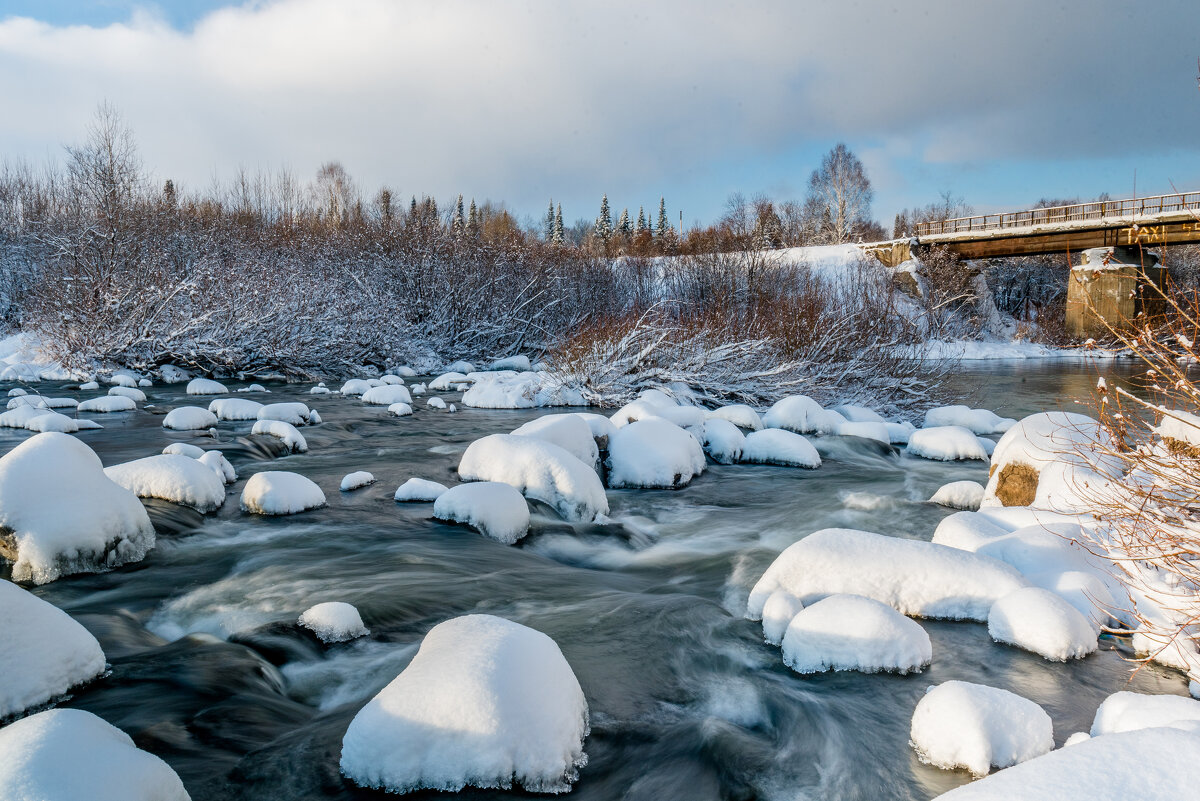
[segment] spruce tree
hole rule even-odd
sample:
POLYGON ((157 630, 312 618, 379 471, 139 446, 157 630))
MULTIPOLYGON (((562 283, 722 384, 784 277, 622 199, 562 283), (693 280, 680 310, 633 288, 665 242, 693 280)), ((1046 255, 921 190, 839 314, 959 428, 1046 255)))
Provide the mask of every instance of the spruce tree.
POLYGON ((466 223, 464 211, 463 196, 459 193, 452 216, 451 227, 452 234, 457 238, 463 237, 466 232, 466 223))
POLYGON ((476 205, 472 197, 469 208, 467 227, 467 231, 470 238, 478 238, 480 231, 480 223, 476 205))
POLYGON ((594 233, 596 237, 606 248, 612 236, 612 224, 609 204, 606 193, 602 198, 600 214, 596 220, 594 233))
POLYGON ((643 207, 640 206, 636 226, 636 233, 639 235, 647 230, 646 219, 643 207))
POLYGON ((631 227, 629 217, 628 209, 624 208, 619 219, 618 226, 618 230, 623 237, 629 237, 631 233, 631 227))
POLYGON ((562 214, 561 203, 557 207, 554 218, 553 243, 560 245, 565 243, 565 234, 562 214))
POLYGON ((660 197, 660 206, 657 227, 657 235, 660 240, 664 240, 672 230, 667 216, 665 202, 665 197, 660 197))
POLYGON ((545 242, 554 242, 555 225, 554 204, 551 198, 545 220, 544 235, 545 242))

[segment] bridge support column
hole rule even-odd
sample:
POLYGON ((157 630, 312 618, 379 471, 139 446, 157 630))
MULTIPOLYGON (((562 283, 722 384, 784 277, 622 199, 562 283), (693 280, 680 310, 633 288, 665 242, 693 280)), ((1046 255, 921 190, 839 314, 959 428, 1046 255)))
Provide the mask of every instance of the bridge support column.
POLYGON ((1138 246, 1095 248, 1083 251, 1083 263, 1072 269, 1069 281, 1066 311, 1066 327, 1069 334, 1075 337, 1109 338, 1109 326, 1119 329, 1127 328, 1140 313, 1153 314, 1161 311, 1162 303, 1153 287, 1164 288, 1166 269, 1158 266, 1159 258, 1138 246))

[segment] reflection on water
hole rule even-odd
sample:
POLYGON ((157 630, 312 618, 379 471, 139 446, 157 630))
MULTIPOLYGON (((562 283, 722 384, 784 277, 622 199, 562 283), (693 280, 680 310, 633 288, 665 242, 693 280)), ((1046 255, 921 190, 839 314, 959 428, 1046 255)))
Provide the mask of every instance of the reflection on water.
MULTIPOLYGON (((380 798, 344 782, 337 771, 341 737, 356 711, 409 662, 424 632, 447 617, 474 612, 502 615, 543 631, 556 639, 581 681, 592 710, 589 759, 573 799, 925 799, 968 780, 967 775, 922 766, 907 744, 911 712, 929 685, 954 678, 1011 689, 1043 705, 1054 719, 1056 742, 1087 728, 1101 699, 1126 685, 1131 666, 1110 649, 1066 666, 992 642, 981 624, 922 621, 933 641, 934 664, 920 675, 794 674, 741 613, 749 589, 780 550, 816 529, 838 525, 927 540, 946 511, 923 502, 944 482, 987 477, 985 465, 921 461, 865 441, 831 439, 820 444, 825 464, 815 471, 759 466, 714 466, 683 491, 611 491, 613 526, 570 527, 537 506, 533 533, 517 548, 499 545, 461 528, 432 522, 428 504, 395 504, 391 492, 411 475, 452 483, 458 455, 474 437, 515 428, 537 412, 466 410, 453 415, 420 409, 415 417, 396 418, 351 398, 308 396, 299 388, 274 386, 270 399, 311 401, 327 422, 304 430, 310 453, 283 457, 270 441, 247 439, 250 423, 223 423, 217 439, 241 475, 224 509, 206 518, 162 503, 151 504, 160 544, 144 562, 109 574, 65 578, 35 591, 78 617, 103 642, 113 673, 66 702, 94 711, 173 764, 196 799, 380 798), (245 478, 262 469, 298 470, 320 483, 329 507, 290 519, 242 516, 236 499, 245 478), (301 610, 331 599, 354 603, 372 632, 367 639, 326 648, 293 624, 301 610), (380 482, 355 493, 337 492, 343 474, 370 469, 380 482)), ((1010 363, 963 367, 952 381, 976 392, 976 403, 1016 417, 1049 408, 1071 408, 1095 386, 1096 369, 1080 363, 1010 363)), ((81 435, 109 464, 158 452, 170 441, 211 442, 160 429, 161 417, 141 413, 98 416, 106 430, 81 435)), ((1174 672, 1149 667, 1131 685, 1143 691, 1182 692, 1185 682, 1174 672)), ((179 386, 151 388, 151 402, 166 407, 189 402, 179 386)), ((467 790, 463 799, 511 797, 522 794, 467 790)), ((5 430, 0 447, 9 448, 25 435, 5 430)), ((1103 364, 1106 376, 1129 374, 1128 366, 1103 364)))

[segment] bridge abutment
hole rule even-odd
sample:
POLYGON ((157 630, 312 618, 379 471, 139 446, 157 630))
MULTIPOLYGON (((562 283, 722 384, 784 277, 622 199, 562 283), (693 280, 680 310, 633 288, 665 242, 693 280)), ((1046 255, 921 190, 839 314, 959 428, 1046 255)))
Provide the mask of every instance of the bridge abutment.
POLYGON ((1138 246, 1118 246, 1103 248, 1094 248, 1083 251, 1083 263, 1071 269, 1066 308, 1066 327, 1069 334, 1075 337, 1107 338, 1110 334, 1110 328, 1125 329, 1141 314, 1154 314, 1161 311, 1162 301, 1153 287, 1164 288, 1166 269, 1158 266, 1159 257, 1138 246))

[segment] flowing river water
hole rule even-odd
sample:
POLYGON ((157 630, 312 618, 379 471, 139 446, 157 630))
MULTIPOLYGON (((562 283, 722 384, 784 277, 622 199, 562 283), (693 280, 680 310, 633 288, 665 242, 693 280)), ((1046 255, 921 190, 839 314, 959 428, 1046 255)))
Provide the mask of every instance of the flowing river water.
MULTIPOLYGON (((929 462, 857 439, 829 440, 820 470, 713 465, 687 488, 678 491, 610 490, 613 526, 568 526, 536 504, 532 534, 516 546, 501 545, 465 528, 433 522, 430 504, 396 504, 391 493, 411 475, 453 484, 458 456, 474 438, 511 429, 550 410, 427 410, 419 397, 415 417, 397 418, 352 398, 307 395, 305 386, 270 385, 272 395, 241 395, 263 401, 301 400, 320 410, 325 423, 303 429, 310 452, 283 456, 272 442, 247 436, 251 423, 221 423, 218 444, 241 474, 222 510, 207 516, 149 500, 159 544, 143 562, 96 575, 74 575, 32 590, 81 621, 103 645, 112 671, 62 704, 95 712, 171 763, 194 799, 352 799, 385 797, 346 782, 337 771, 342 737, 355 712, 409 663, 425 631, 449 617, 477 612, 503 616, 543 631, 556 640, 580 681, 590 707, 589 762, 570 796, 578 801, 748 799, 927 799, 971 779, 922 764, 908 745, 909 720, 929 685, 958 678, 1012 690, 1041 704, 1054 719, 1056 744, 1089 727, 1100 700, 1119 689, 1184 694, 1187 682, 1176 672, 1147 666, 1129 681, 1132 667, 1109 637, 1091 657, 1063 665, 992 641, 980 623, 921 621, 933 642, 933 665, 915 676, 838 672, 802 677, 783 665, 779 648, 763 643, 760 625, 742 618, 748 590, 782 548, 816 530, 837 525, 927 541, 948 510, 924 502, 941 484, 958 479, 987 480, 985 464, 929 462), (323 486, 329 506, 292 517, 268 518, 242 514, 237 499, 246 477, 266 468, 299 471, 323 486), (294 625, 299 613, 315 603, 335 600, 357 605, 371 636, 324 648, 294 625), (348 494, 337 490, 342 475, 369 469, 379 483, 348 494)), ((1029 362, 965 367, 952 381, 975 393, 973 403, 1013 417, 1088 401, 1098 368, 1081 362, 1029 362)), ((183 385, 149 387, 146 410, 94 416, 106 428, 79 434, 109 464, 158 453, 173 440, 213 446, 212 439, 165 431, 155 411, 209 400, 185 397, 183 385)), ((467 790, 463 799, 522 797, 521 792, 467 790)), ((2 430, 0 448, 6 451, 29 434, 2 430)), ((1102 363, 1105 375, 1131 368, 1102 363)), ((72 394, 43 383, 44 394, 72 394)))

